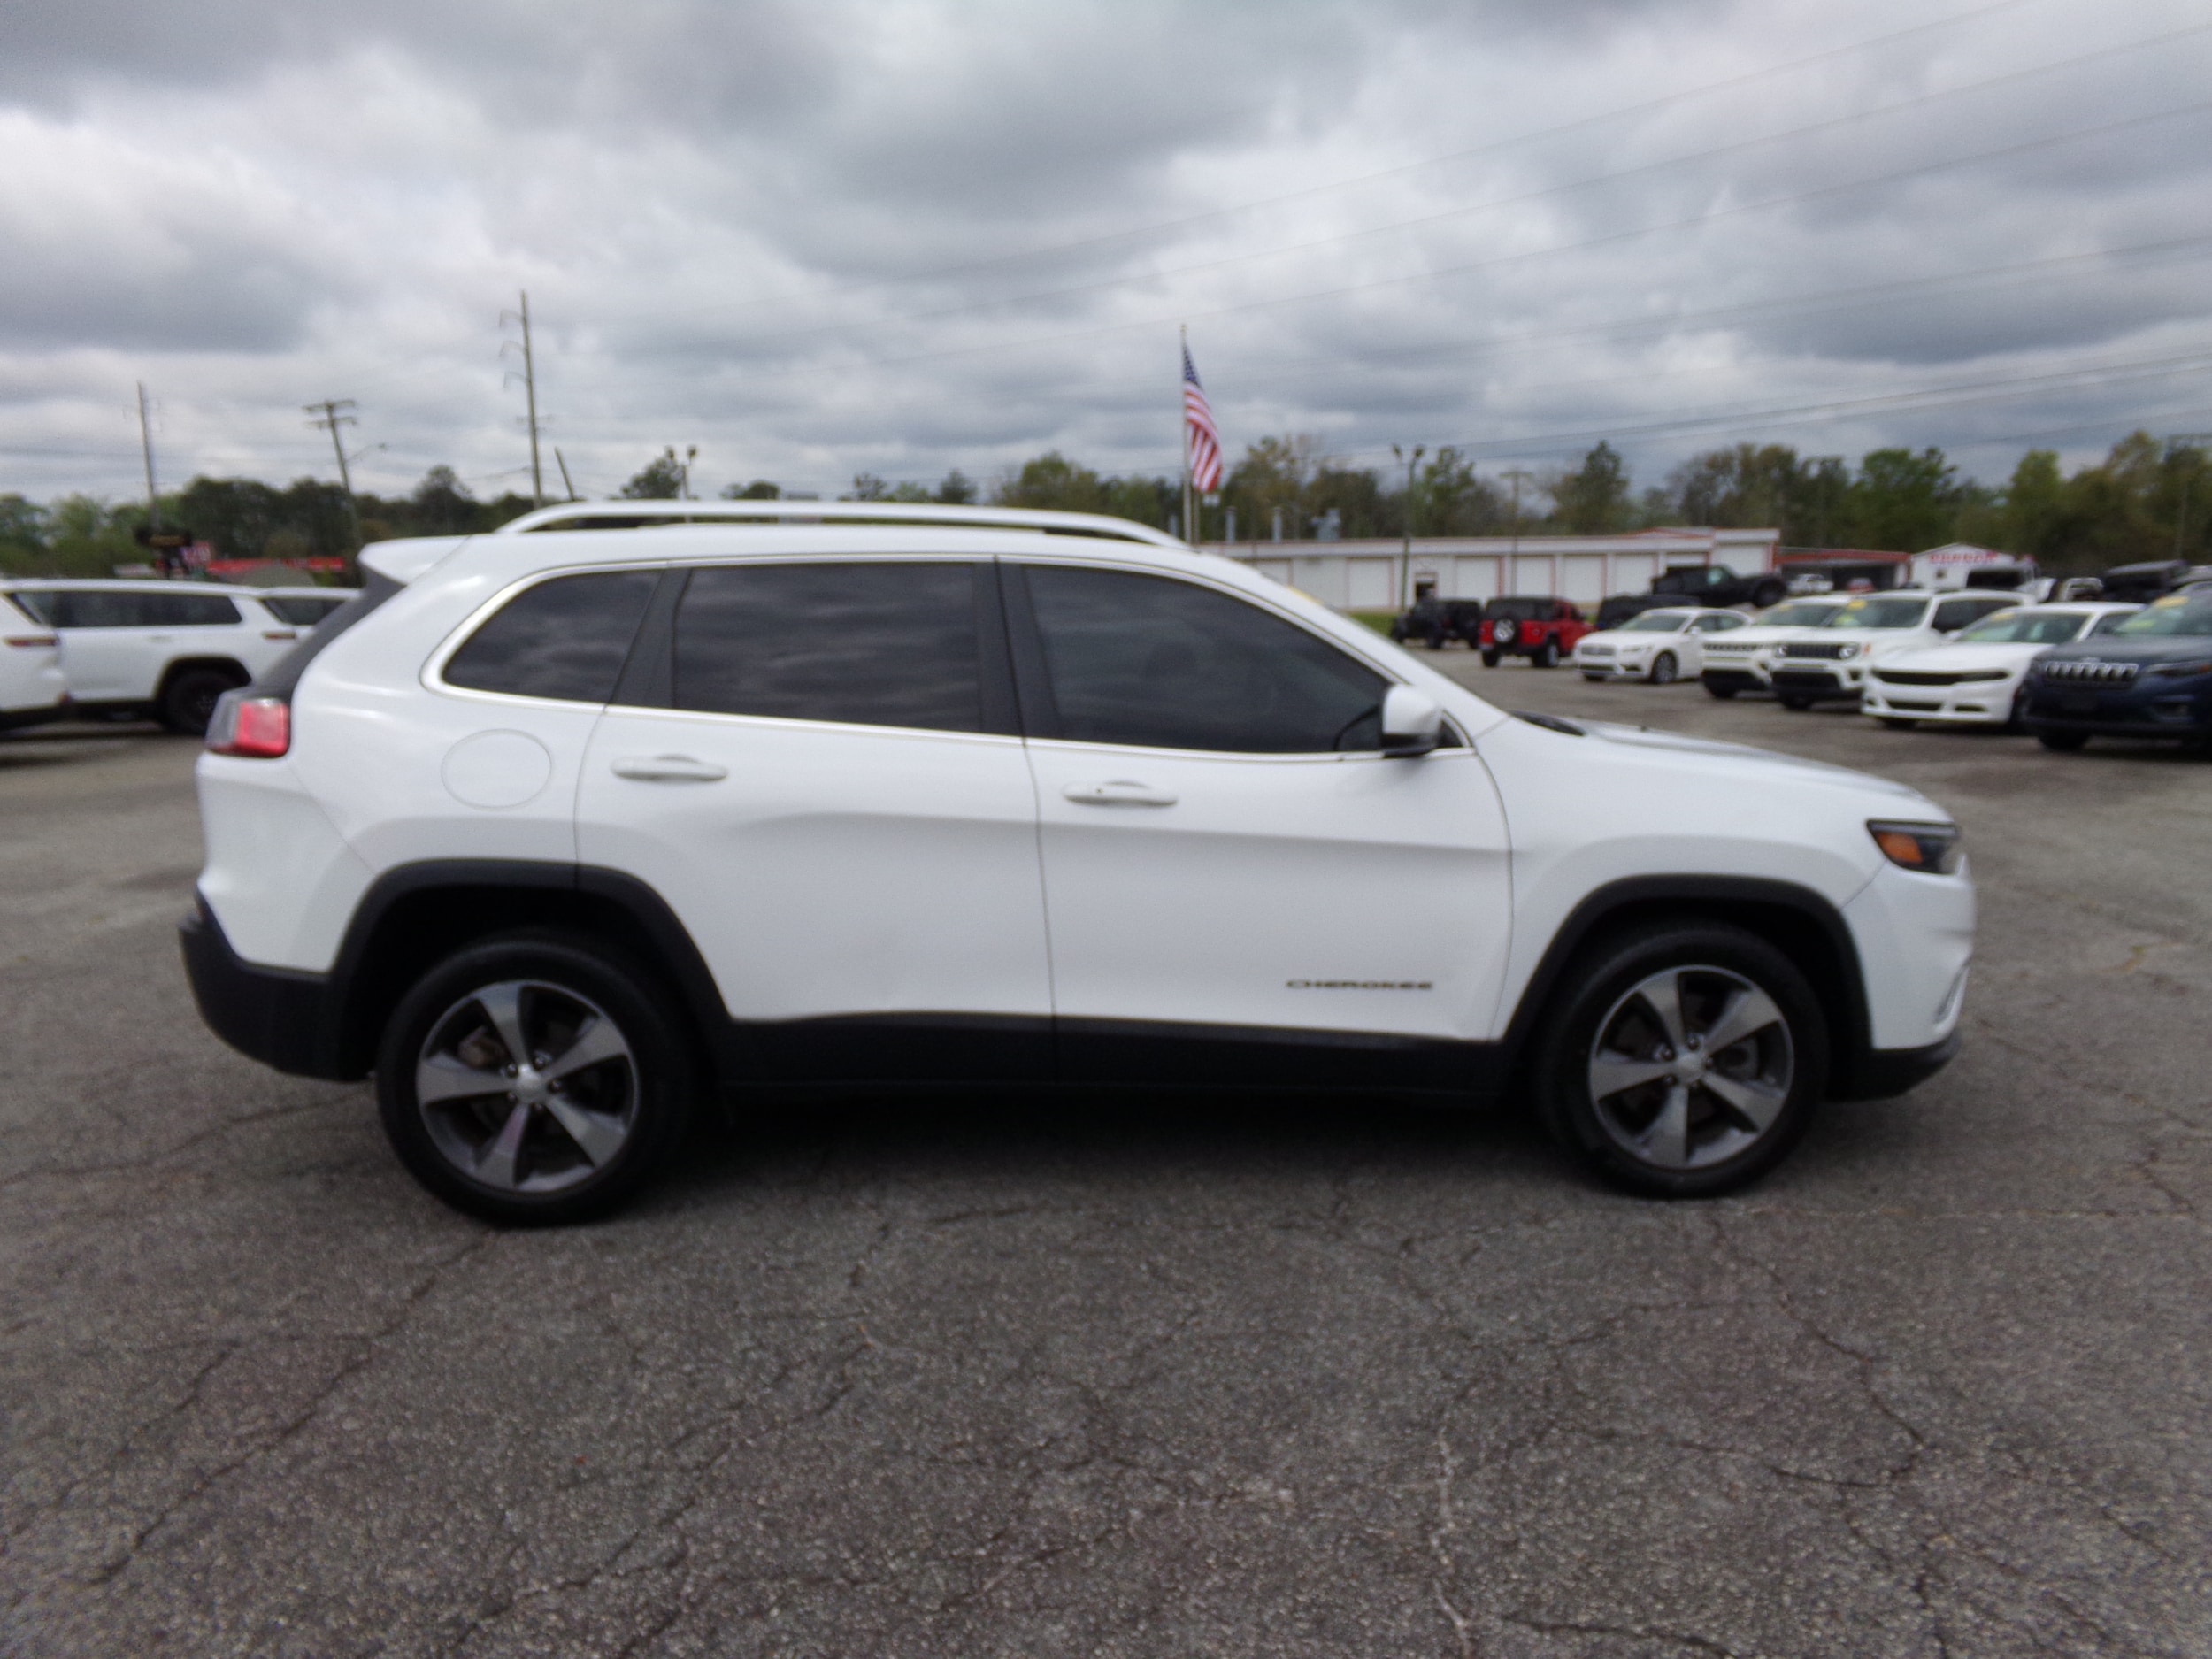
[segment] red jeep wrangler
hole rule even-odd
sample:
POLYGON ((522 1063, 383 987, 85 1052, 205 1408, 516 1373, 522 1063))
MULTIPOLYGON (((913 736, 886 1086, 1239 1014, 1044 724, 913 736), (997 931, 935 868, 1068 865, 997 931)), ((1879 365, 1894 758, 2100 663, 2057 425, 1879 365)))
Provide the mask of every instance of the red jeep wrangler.
POLYGON ((1503 655, 1528 657, 1538 668, 1552 668, 1571 652, 1578 641, 1592 628, 1573 603, 1551 596, 1515 596, 1491 600, 1485 605, 1478 645, 1486 667, 1496 667, 1503 655))

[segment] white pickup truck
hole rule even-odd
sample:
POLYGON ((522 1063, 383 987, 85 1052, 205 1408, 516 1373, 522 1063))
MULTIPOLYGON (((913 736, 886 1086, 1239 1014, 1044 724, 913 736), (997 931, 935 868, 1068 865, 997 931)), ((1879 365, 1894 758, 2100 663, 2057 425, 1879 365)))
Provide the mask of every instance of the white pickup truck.
POLYGON ((302 630, 271 611, 251 589, 188 581, 17 579, 0 588, 12 602, 57 635, 73 713, 155 717, 177 733, 200 735, 223 692, 245 685, 292 647, 302 630))

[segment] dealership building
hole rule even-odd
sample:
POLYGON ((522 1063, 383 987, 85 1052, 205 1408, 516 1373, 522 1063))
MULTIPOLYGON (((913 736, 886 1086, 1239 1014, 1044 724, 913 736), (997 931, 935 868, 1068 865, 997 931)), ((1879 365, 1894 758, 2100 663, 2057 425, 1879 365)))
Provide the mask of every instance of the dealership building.
POLYGON ((1421 538, 1367 541, 1207 542, 1204 549, 1239 560, 1339 610, 1396 610, 1425 592, 1448 598, 1485 599, 1516 595, 1553 595, 1591 605, 1610 595, 1647 592, 1653 578, 1668 569, 1721 564, 1741 574, 1775 569, 1780 533, 1774 529, 1672 528, 1614 535, 1421 538))

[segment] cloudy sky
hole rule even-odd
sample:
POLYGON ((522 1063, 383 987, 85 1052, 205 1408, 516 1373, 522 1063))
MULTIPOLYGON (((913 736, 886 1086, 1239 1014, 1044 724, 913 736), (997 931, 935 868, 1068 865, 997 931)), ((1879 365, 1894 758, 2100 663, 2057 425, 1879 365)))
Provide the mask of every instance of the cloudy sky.
POLYGON ((1230 447, 1293 431, 1363 464, 1386 461, 1392 442, 1464 445, 1489 468, 1556 465, 1608 435, 1647 484, 1694 449, 1756 437, 1823 454, 1935 442, 1993 480, 2031 442, 2086 459, 2129 428, 2212 429, 2212 6, 2174 0, 817 0, 774 5, 679 0, 72 0, 0 13, 0 491, 138 490, 135 381, 151 390, 162 476, 333 474, 303 403, 354 398, 359 484, 398 491, 442 461, 486 495, 529 484, 510 309, 529 290, 545 431, 586 495, 609 494, 664 445, 698 445, 698 493, 760 476, 833 495, 858 471, 933 482, 954 465, 984 479, 1049 446, 1109 471, 1176 470, 1176 326, 1185 322, 1230 447))

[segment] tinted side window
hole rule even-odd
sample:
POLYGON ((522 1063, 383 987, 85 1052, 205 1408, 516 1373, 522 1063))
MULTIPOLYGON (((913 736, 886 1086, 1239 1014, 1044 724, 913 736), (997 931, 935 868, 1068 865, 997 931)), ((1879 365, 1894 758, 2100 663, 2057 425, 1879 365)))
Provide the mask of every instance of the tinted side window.
POLYGON ((156 626, 196 626, 236 625, 242 618, 235 603, 224 595, 179 593, 152 596, 159 618, 156 626))
POLYGON ((318 624, 351 595, 340 595, 328 598, 286 595, 265 595, 261 598, 262 604, 281 621, 290 625, 305 626, 318 624))
POLYGON ((1943 603, 1935 608, 1930 626, 1938 630, 1947 632, 1965 627, 1995 610, 2008 608, 2004 603, 1994 605, 1978 600, 1954 600, 1943 603))
POLYGON ((115 628, 159 626, 153 607, 160 596, 125 591, 62 589, 40 596, 50 608, 49 626, 63 628, 115 628))
POLYGON ((1380 705, 1388 681, 1328 643, 1243 600, 1172 578, 1066 566, 1036 565, 1027 571, 1028 586, 1062 736, 1075 741, 1232 752, 1305 753, 1379 749, 1380 705))
POLYGON ((984 731, 975 566, 967 563, 828 562, 713 567, 694 571, 676 616, 673 706, 698 711, 960 732, 984 731))
POLYGON ((481 625, 446 664, 442 678, 455 687, 563 701, 603 703, 612 695, 635 632, 660 574, 656 570, 574 575, 543 581, 520 593, 481 625))

